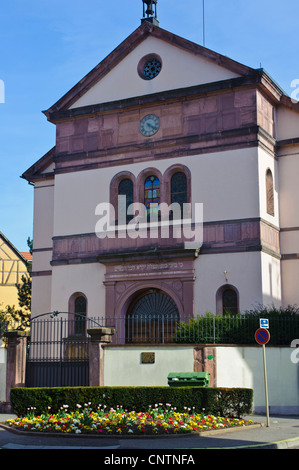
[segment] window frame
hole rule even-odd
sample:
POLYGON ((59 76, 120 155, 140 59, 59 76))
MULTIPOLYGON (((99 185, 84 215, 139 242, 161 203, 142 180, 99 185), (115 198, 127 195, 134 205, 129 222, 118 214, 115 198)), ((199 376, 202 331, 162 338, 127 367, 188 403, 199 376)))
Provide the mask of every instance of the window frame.
POLYGON ((72 294, 69 300, 69 319, 73 321, 70 322, 70 335, 73 336, 81 336, 85 335, 86 331, 86 327, 88 314, 88 302, 87 298, 85 294, 81 292, 74 292, 76 293, 72 294), (85 301, 85 312, 76 312, 76 302, 77 302, 79 298, 83 298, 85 301), (84 331, 77 331, 77 327, 78 317, 80 318, 80 322, 84 323, 84 331), (82 318, 82 317, 84 313, 84 318, 82 318))
POLYGON ((119 210, 118 204, 119 186, 122 180, 128 179, 132 181, 133 187, 133 203, 136 202, 137 198, 136 187, 136 180, 135 175, 128 171, 123 171, 118 173, 112 178, 112 179, 110 183, 110 204, 113 206, 114 210, 114 220, 111 220, 111 224, 112 223, 118 224, 118 208, 119 210))
POLYGON ((273 217, 275 216, 274 191, 274 183, 273 174, 270 168, 267 168, 265 175, 266 185, 266 213, 273 217))
POLYGON ((223 296, 226 290, 231 290, 235 293, 236 297, 236 312, 230 313, 230 315, 235 315, 239 313, 240 313, 240 305, 239 300, 240 302, 239 292, 237 288, 234 285, 230 284, 224 284, 217 290, 216 297, 216 310, 217 314, 222 316, 226 314, 223 310, 223 296))

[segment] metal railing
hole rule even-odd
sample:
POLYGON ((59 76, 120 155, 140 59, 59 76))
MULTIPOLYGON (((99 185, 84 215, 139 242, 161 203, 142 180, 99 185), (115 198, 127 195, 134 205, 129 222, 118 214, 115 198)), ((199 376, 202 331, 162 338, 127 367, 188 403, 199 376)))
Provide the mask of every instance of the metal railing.
MULTIPOLYGON (((31 319, 31 355, 35 350, 40 352, 35 355, 45 354, 45 348, 42 354, 41 349, 47 345, 47 351, 51 342, 51 348, 61 348, 62 341, 65 347, 72 342, 78 342, 88 340, 87 329, 101 326, 115 329, 115 334, 112 338, 113 344, 233 344, 256 344, 254 335, 259 326, 259 316, 253 315, 226 315, 222 316, 211 314, 200 315, 193 317, 179 318, 174 315, 164 315, 157 314, 120 317, 91 317, 75 319, 59 314, 60 318, 31 319)), ((288 316, 278 315, 269 318, 270 344, 275 345, 289 345, 294 338, 299 338, 299 315, 288 316)))
MULTIPOLYGON (((183 321, 178 325, 174 341, 176 343, 202 343, 225 344, 256 344, 255 337, 255 331, 260 327, 260 316, 247 314, 227 315, 222 316, 218 315, 206 314, 192 319, 185 322, 183 321)), ((269 328, 272 345, 289 345, 294 337, 299 337, 299 315, 289 316, 277 315, 279 316, 271 316, 269 322, 269 328)))
MULTIPOLYGON (((176 344, 255 344, 255 332, 259 327, 259 317, 254 315, 227 315, 223 316, 211 314, 206 314, 190 318, 191 317, 177 319, 169 317, 163 318, 149 318, 141 315, 137 318, 115 318, 101 319, 102 324, 109 327, 114 327, 116 331, 114 340, 113 342, 117 344, 130 343, 136 343, 151 344, 153 343, 176 344)), ((287 317, 282 315, 270 317, 270 344, 275 345, 289 345, 294 338, 299 338, 299 315, 287 317)))

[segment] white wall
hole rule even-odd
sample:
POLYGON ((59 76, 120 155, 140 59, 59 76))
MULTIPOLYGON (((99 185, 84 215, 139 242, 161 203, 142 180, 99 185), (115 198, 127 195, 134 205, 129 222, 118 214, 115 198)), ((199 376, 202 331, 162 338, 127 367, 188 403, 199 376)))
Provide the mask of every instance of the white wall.
MULTIPOLYGON (((265 397, 264 376, 262 346, 256 347, 217 347, 217 387, 241 387, 252 388, 254 391, 254 408, 256 412, 265 412, 265 397)), ((299 364, 294 364, 291 360, 291 354, 294 350, 293 348, 283 347, 270 347, 266 346, 266 362, 268 389, 268 396, 270 413, 287 414, 299 414, 299 364)))
POLYGON ((195 278, 194 301, 196 308, 195 314, 203 314, 206 312, 216 313, 216 294, 218 289, 227 283, 232 285, 239 291, 240 303, 240 311, 252 308, 263 302, 262 282, 261 261, 261 252, 246 252, 244 253, 236 253, 200 255, 195 263, 195 278), (224 271, 227 271, 228 280, 226 283, 224 271))
POLYGON ((51 286, 52 278, 50 274, 46 276, 40 276, 32 277, 32 287, 31 310, 31 314, 32 318, 40 314, 47 313, 51 312, 51 286))
POLYGON ((277 109, 276 116, 276 138, 278 141, 281 140, 293 138, 297 138, 298 136, 299 120, 299 116, 298 112, 290 109, 286 107, 281 106, 277 109))
POLYGON ((34 216, 33 247, 32 271, 40 274, 32 277, 32 289, 31 312, 32 317, 42 313, 47 313, 51 311, 51 278, 50 274, 44 275, 52 269, 50 262, 52 258, 52 244, 53 228, 54 206, 54 179, 46 179, 46 180, 35 183, 34 198, 34 216))
MULTIPOLYGON (((280 234, 281 251, 282 255, 292 255, 292 259, 283 259, 281 263, 282 281, 282 297, 284 306, 291 305, 299 305, 298 283, 299 269, 299 260, 297 257, 299 253, 299 213, 298 209, 299 193, 298 177, 299 167, 299 155, 296 147, 287 147, 280 150, 279 163, 279 177, 280 199, 280 226, 282 230, 280 234)), ((297 134, 292 136, 296 138, 297 134)))
MULTIPOLYGON (((52 248, 53 225, 54 197, 54 179, 50 179, 44 181, 35 183, 34 196, 34 221, 35 221, 33 233, 33 248, 36 249, 52 248)), ((33 270, 34 268, 34 256, 33 258, 33 270)))
POLYGON ((262 302, 263 305, 274 305, 279 308, 282 303, 281 280, 281 263, 279 259, 273 257, 266 253, 261 253, 262 273, 262 295, 263 293, 262 302))
MULTIPOLYGON (((147 346, 110 346, 104 347, 104 386, 167 386, 167 377, 170 372, 193 372, 193 345, 180 346, 147 346), (155 352, 155 364, 141 364, 141 352, 155 352)), ((265 412, 265 397, 262 346, 216 346, 214 357, 216 361, 216 387, 232 388, 237 387, 252 388, 254 392, 253 402, 254 412, 259 413, 265 412)), ((299 365, 291 362, 291 354, 295 349, 288 347, 274 347, 266 346, 266 355, 268 390, 270 413, 277 414, 299 414, 299 365)))
POLYGON ((173 346, 161 347, 144 345, 131 347, 111 346, 104 348, 104 386, 168 386, 167 377, 170 372, 193 372, 193 346, 173 346), (155 364, 145 364, 141 363, 141 352, 155 352, 155 364))
POLYGON ((73 108, 149 94, 155 93, 167 90, 197 85, 237 77, 238 75, 219 65, 214 62, 195 54, 187 52, 164 41, 153 37, 148 37, 106 75, 71 106, 73 108), (144 80, 138 75, 137 68, 140 60, 145 56, 154 53, 161 56, 162 62, 162 69, 159 75, 153 80, 144 80))
POLYGON ((75 293, 79 292, 84 294, 87 298, 87 302, 88 316, 93 317, 105 317, 105 288, 103 284, 105 268, 101 263, 92 263, 90 264, 85 264, 58 266, 53 267, 52 284, 51 311, 57 310, 63 312, 69 312, 68 304, 70 297, 75 293))
POLYGON ((257 149, 244 149, 233 151, 212 153, 156 162, 146 162, 123 166, 74 172, 55 176, 55 186, 54 236, 70 235, 94 232, 96 223, 99 219, 95 214, 96 206, 100 203, 110 201, 110 182, 117 173, 125 170, 131 172, 137 177, 143 169, 154 166, 163 173, 172 165, 176 163, 182 163, 188 167, 192 175, 192 203, 202 203, 204 221, 215 221, 260 217, 258 182, 259 175, 257 149))
POLYGON ((283 304, 285 308, 289 305, 295 306, 299 306, 299 291, 298 287, 299 273, 299 259, 293 259, 291 260, 283 260, 281 269, 282 275, 282 292, 283 304))
POLYGON ((299 213, 298 209, 299 191, 298 179, 299 165, 299 152, 292 154, 295 151, 291 148, 287 154, 285 149, 283 154, 281 153, 279 160, 279 185, 280 195, 279 199, 280 203, 280 227, 289 228, 299 227, 299 213))

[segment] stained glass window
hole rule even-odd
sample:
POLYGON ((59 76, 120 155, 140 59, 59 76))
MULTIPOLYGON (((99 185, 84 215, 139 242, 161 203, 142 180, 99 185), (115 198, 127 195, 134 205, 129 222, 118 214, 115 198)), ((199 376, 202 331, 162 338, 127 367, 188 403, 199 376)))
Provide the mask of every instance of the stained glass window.
POLYGON ((158 178, 153 175, 146 178, 144 185, 144 203, 147 210, 147 214, 149 215, 152 213, 157 213, 159 209, 160 199, 160 182, 158 178))
POLYGON ((185 173, 181 172, 175 172, 171 179, 171 203, 175 203, 173 202, 179 203, 182 208, 184 203, 187 203, 187 179, 185 173))

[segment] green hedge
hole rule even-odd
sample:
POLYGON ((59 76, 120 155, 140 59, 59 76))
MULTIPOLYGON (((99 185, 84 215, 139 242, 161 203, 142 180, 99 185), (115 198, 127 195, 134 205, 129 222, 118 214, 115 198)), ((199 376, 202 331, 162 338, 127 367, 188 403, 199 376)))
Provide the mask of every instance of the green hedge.
POLYGON ((118 405, 129 411, 147 411, 150 405, 169 403, 179 411, 184 411, 185 407, 193 408, 200 413, 204 408, 206 413, 227 417, 240 417, 246 414, 250 414, 252 410, 253 390, 242 388, 183 387, 174 388, 170 387, 57 387, 53 388, 15 388, 11 390, 11 405, 15 413, 19 416, 25 416, 30 408, 34 406, 36 415, 49 412, 48 407, 51 407, 51 413, 57 413, 63 405, 69 405, 68 411, 75 411, 77 403, 83 406, 88 402, 95 412, 99 404, 114 408, 118 405))
POLYGON ((293 339, 299 337, 299 309, 295 306, 289 306, 285 308, 280 308, 261 306, 255 309, 242 312, 242 314, 231 315, 227 314, 223 315, 217 315, 208 312, 205 314, 191 319, 187 322, 179 322, 174 339, 174 343, 196 343, 200 344, 204 343, 225 344, 256 344, 255 337, 255 332, 259 327, 259 322, 260 318, 265 318, 269 319, 270 340, 269 345, 290 345, 293 339))

